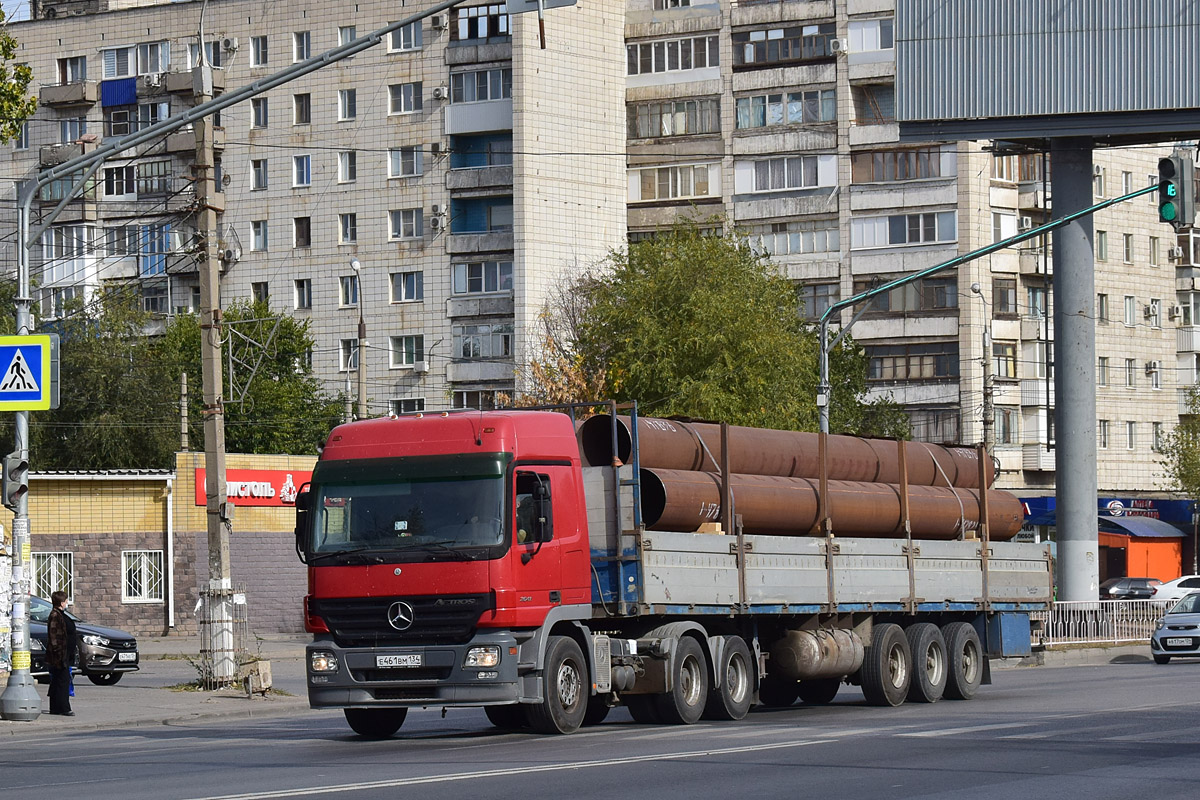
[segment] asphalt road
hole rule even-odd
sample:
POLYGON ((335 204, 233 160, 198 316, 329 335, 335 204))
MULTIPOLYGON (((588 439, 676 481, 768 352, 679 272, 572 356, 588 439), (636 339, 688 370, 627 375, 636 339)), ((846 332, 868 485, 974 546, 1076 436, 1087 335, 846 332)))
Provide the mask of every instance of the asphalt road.
POLYGON ((712 797, 825 798, 876 800, 902 798, 1195 798, 1200 789, 1200 662, 1158 666, 1144 662, 1090 667, 1001 670, 975 700, 888 708, 866 707, 858 691, 848 686, 831 706, 754 712, 744 722, 676 727, 639 726, 618 710, 604 724, 564 738, 495 732, 479 710, 416 711, 393 740, 371 741, 354 736, 337 712, 308 711, 282 718, 235 720, 58 735, 6 743, 0 753, 0 773, 9 795, 169 800, 220 800, 305 797, 396 798, 630 798, 689 800, 712 797))

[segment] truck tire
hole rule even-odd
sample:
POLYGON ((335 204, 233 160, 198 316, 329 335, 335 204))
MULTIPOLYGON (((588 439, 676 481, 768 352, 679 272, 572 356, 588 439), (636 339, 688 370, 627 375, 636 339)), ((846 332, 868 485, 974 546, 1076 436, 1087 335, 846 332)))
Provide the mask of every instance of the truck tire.
POLYGON ((901 626, 891 623, 883 623, 874 627, 871 644, 866 650, 861 671, 861 687, 868 704, 879 706, 897 706, 903 703, 908 693, 912 670, 912 659, 908 641, 901 626))
POLYGON ((355 732, 364 737, 375 739, 383 739, 392 736, 405 722, 408 708, 345 708, 344 714, 348 724, 355 732))
POLYGON ((839 690, 841 682, 841 678, 828 678, 824 679, 813 679, 800 681, 798 685, 799 697, 806 705, 826 705, 832 702, 839 690))
POLYGON ((587 704, 582 725, 588 727, 600 724, 606 719, 610 711, 610 707, 607 703, 605 695, 593 695, 588 698, 587 704))
POLYGON ((540 703, 529 706, 526 712, 530 726, 535 732, 550 734, 567 734, 576 731, 582 724, 587 706, 589 681, 586 665, 582 651, 574 640, 565 636, 553 636, 548 640, 543 677, 543 698, 540 703))
POLYGON ((946 688, 948 677, 948 660, 946 644, 940 629, 932 623, 923 622, 912 624, 905 630, 912 657, 913 669, 907 699, 911 702, 933 703, 941 699, 946 688))
POLYGON ((678 640, 673 665, 673 687, 671 691, 653 696, 660 718, 665 724, 693 724, 699 720, 705 709, 709 691, 709 668, 700 644, 688 635, 678 640))
POLYGON ((720 687, 711 687, 703 715, 705 719, 736 721, 742 719, 748 714, 753 697, 754 683, 754 668, 748 647, 742 637, 734 636, 727 638, 718 671, 721 677, 720 687))
POLYGON ((766 707, 784 708, 792 706, 799 696, 799 683, 795 680, 769 674, 760 681, 759 690, 759 702, 766 707))
POLYGON ((93 673, 86 675, 93 684, 101 686, 109 686, 114 685, 120 681, 124 673, 118 672, 107 672, 103 673, 93 673))
POLYGON ((525 709, 520 703, 511 705, 497 705, 484 707, 484 711, 487 718, 498 729, 514 731, 528 727, 528 723, 525 709))
POLYGON ((950 699, 969 700, 975 695, 982 681, 984 656, 978 635, 973 625, 962 621, 949 623, 942 627, 942 634, 946 644, 949 665, 945 696, 950 699))

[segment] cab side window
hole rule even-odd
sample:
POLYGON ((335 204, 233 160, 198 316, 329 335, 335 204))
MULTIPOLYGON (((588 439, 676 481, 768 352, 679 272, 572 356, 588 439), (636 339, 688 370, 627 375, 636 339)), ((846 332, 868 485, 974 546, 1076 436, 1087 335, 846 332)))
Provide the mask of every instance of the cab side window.
POLYGON ((516 543, 529 543, 549 540, 552 528, 551 513, 551 489, 549 476, 535 473, 517 472, 515 484, 516 531, 516 543))

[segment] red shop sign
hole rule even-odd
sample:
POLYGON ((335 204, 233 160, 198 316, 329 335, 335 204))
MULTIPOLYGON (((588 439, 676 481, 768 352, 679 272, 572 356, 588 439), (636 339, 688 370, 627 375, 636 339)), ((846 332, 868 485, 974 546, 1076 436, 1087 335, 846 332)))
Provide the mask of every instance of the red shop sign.
MULTIPOLYGON (((241 506, 287 507, 294 503, 299 488, 311 479, 311 471, 228 469, 226 473, 227 497, 231 504, 241 506)), ((206 506, 206 470, 198 467, 195 471, 195 502, 197 506, 206 506)))

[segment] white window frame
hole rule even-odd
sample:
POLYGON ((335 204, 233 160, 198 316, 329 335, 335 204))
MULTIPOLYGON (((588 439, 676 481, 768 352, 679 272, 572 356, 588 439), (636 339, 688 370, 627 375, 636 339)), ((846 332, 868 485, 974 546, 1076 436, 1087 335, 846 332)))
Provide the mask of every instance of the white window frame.
POLYGON ((889 215, 851 218, 851 250, 880 248, 925 246, 933 244, 947 244, 957 241, 957 216, 955 210, 943 211, 917 212, 909 214, 889 215), (921 217, 919 224, 923 236, 925 227, 928 223, 925 217, 934 217, 934 238, 915 241, 907 239, 907 229, 911 222, 909 217, 921 217), (893 218, 903 218, 906 231, 906 240, 902 242, 891 240, 891 226, 893 218))
POLYGON ((357 242, 357 214, 352 212, 347 213, 341 213, 338 215, 339 223, 339 244, 353 244, 357 242))
POLYGON ((419 50, 423 48, 423 34, 421 21, 418 21, 392 31, 387 42, 387 52, 392 53, 419 50))
POLYGON ((268 65, 269 59, 268 37, 264 35, 260 35, 251 37, 251 67, 262 67, 268 65))
POLYGON ((425 360, 424 339, 423 333, 389 337, 389 368, 404 368, 411 369, 418 362, 425 360))
POLYGON ((137 45, 137 67, 139 76, 151 74, 160 74, 169 70, 170 64, 170 41, 162 41, 142 43, 137 45))
POLYGON ((69 599, 73 597, 74 575, 73 552, 67 551, 32 552, 31 561, 32 571, 30 589, 32 594, 48 599, 53 591, 65 591, 69 599))
POLYGON ((338 31, 338 46, 344 46, 354 41, 357 37, 356 26, 352 25, 348 26, 339 26, 338 31))
POLYGON ((848 22, 848 51, 852 53, 888 51, 894 49, 894 17, 884 17, 870 20, 852 21, 848 22))
POLYGON ((1126 450, 1132 450, 1136 449, 1136 421, 1127 420, 1125 425, 1126 431, 1126 450))
POLYGON ((1099 419, 1097 426, 1097 445, 1098 449, 1108 449, 1109 445, 1109 420, 1105 419, 1099 419))
POLYGON ((269 127, 269 111, 268 98, 262 97, 251 98, 251 120, 250 127, 253 129, 263 129, 269 127))
POLYGON ((411 413, 416 413, 425 411, 425 398, 393 398, 389 399, 389 409, 391 414, 396 415, 411 413))
POLYGON ((422 111, 422 103, 423 81, 388 85, 389 101, 388 116, 416 113, 422 111))
POLYGON ((350 372, 357 369, 358 344, 357 338, 343 338, 339 340, 339 372, 350 372))
POLYGON ((312 310, 312 281, 309 277, 300 279, 294 279, 293 284, 293 301, 294 309, 299 310, 312 310))
POLYGON ((117 47, 101 49, 102 71, 102 76, 104 80, 132 77, 136 74, 137 56, 135 47, 131 46, 117 47))
POLYGON ((254 220, 250 222, 251 230, 251 252, 263 252, 267 251, 269 243, 268 234, 268 224, 266 220, 254 220))
POLYGON ((629 202, 647 202, 684 200, 694 198, 720 196, 720 165, 716 163, 666 165, 629 170, 629 202), (660 193, 664 179, 667 183, 667 191, 665 195, 660 193), (652 196, 646 197, 644 191, 648 186, 652 188, 652 196), (690 178, 686 173, 690 171, 690 178))
POLYGON ((512 291, 513 279, 513 261, 482 261, 460 262, 452 264, 452 290, 454 294, 467 295, 507 293, 512 291))
POLYGON ((311 57, 312 48, 310 31, 295 31, 292 38, 293 50, 293 63, 299 63, 311 57))
POLYGON ((338 183, 353 183, 357 181, 357 151, 352 150, 348 151, 341 151, 338 155, 338 183))
POLYGON ((122 603, 131 604, 162 604, 165 599, 165 581, 164 554, 162 550, 123 550, 121 554, 122 568, 122 603), (141 593, 131 592, 130 576, 134 569, 139 574, 139 578, 145 587, 141 593))
POLYGON ((293 156, 293 188, 301 188, 310 187, 312 182, 311 160, 311 156, 306 154, 293 156))
POLYGON ((358 275, 339 276, 339 307, 344 308, 349 308, 356 307, 359 301, 358 280, 358 275))
POLYGON ((1128 327, 1132 327, 1136 325, 1136 300, 1134 296, 1124 295, 1124 325, 1128 327))
POLYGON ((268 189, 269 182, 268 159, 251 159, 251 191, 258 191, 268 189))
POLYGON ((410 270, 395 273, 391 273, 389 282, 391 293, 390 303, 411 303, 423 301, 423 270, 410 270))
POLYGON ((395 209, 389 211, 389 240, 408 240, 421 238, 424 234, 423 208, 395 209))
POLYGON ((419 176, 423 174, 423 148, 419 146, 405 146, 398 148, 393 148, 388 150, 388 178, 403 178, 419 176), (412 171, 404 171, 411 163, 412 171))
POLYGON ((338 121, 349 121, 357 118, 356 88, 338 89, 338 121))
POLYGON ((293 126, 298 126, 311 125, 312 117, 312 97, 311 93, 304 92, 292 94, 293 104, 293 126), (301 110, 305 111, 302 119, 301 110))

